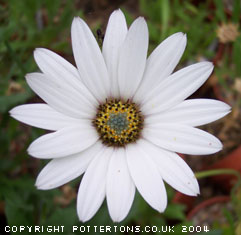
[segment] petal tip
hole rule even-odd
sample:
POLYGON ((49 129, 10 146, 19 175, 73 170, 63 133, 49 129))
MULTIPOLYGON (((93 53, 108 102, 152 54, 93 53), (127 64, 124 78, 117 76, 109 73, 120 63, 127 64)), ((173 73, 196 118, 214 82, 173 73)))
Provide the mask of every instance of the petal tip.
POLYGON ((218 142, 217 144, 221 151, 222 148, 223 150, 223 145, 221 141, 218 139, 217 138, 218 142))
POLYGON ((204 69, 205 69, 204 72, 206 72, 208 74, 208 78, 210 76, 214 68, 214 64, 212 62, 208 61, 199 62, 202 64, 200 64, 203 70, 204 69))
POLYGON ((35 48, 34 51, 34 53, 36 53, 44 49, 45 48, 38 47, 40 48, 35 48))
MULTIPOLYGON (((222 145, 221 141, 218 140, 216 143, 213 143, 214 149, 213 154, 218 152, 222 150, 223 148, 223 143, 222 145)), ((211 145, 212 145, 212 143, 208 144, 211 145)))
POLYGON ((81 18, 79 16, 75 16, 73 19, 73 21, 79 20, 81 18))
POLYGON ((31 157, 36 157, 34 153, 33 147, 33 143, 31 143, 27 149, 26 152, 27 150, 28 155, 33 156, 31 157))
POLYGON ((88 221, 90 219, 88 218, 84 218, 84 216, 79 214, 78 212, 78 217, 80 222, 84 223, 88 221))
POLYGON ((139 22, 143 24, 147 25, 145 18, 142 16, 140 16, 133 22, 137 21, 135 22, 139 22))
POLYGON ((49 51, 51 51, 47 49, 42 47, 38 47, 40 48, 35 48, 33 53, 35 54, 33 55, 37 55, 37 54, 46 52, 47 53, 49 51))
POLYGON ((121 218, 111 216, 111 218, 113 222, 114 223, 118 223, 122 221, 122 219, 119 219, 121 218))
POLYGON ((112 12, 115 13, 113 12, 123 15, 123 13, 121 9, 119 8, 117 9, 114 11, 112 12))
POLYGON ((16 109, 16 107, 13 108, 8 111, 8 112, 11 117, 13 116, 16 109))
POLYGON ((144 17, 142 16, 138 17, 132 24, 133 25, 135 24, 137 27, 142 29, 143 30, 143 34, 147 37, 148 37, 148 26, 146 21, 144 17))
POLYGON ((200 195, 200 191, 199 184, 198 186, 195 193, 196 193, 195 197, 196 196, 200 195))
POLYGON ((32 78, 32 74, 31 73, 27 73, 25 76, 25 78, 27 81, 32 78))
POLYGON ((34 186, 39 190, 42 190, 41 183, 38 182, 38 179, 37 179, 34 186))
POLYGON ((213 63, 210 61, 205 61, 201 62, 202 64, 203 65, 211 68, 214 67, 213 63))
POLYGON ((226 115, 230 113, 231 111, 232 113, 232 107, 228 104, 225 103, 226 109, 228 111, 229 111, 226 115))
POLYGON ((71 27, 74 28, 72 27, 76 27, 76 26, 80 21, 81 23, 81 18, 79 16, 75 16, 73 19, 71 27))
POLYGON ((158 209, 159 214, 160 213, 164 213, 165 209, 166 211, 166 206, 163 207, 163 206, 159 208, 158 209))
POLYGON ((160 201, 159 208, 157 208, 158 212, 162 213, 166 210, 167 206, 168 201, 167 203, 168 198, 167 200, 167 194, 164 200, 163 198, 163 200, 161 203, 160 201))
POLYGON ((38 190, 48 190, 56 188, 52 185, 50 184, 46 184, 39 182, 41 183, 37 182, 36 181, 35 186, 38 190))
POLYGON ((225 116, 231 113, 232 112, 231 107, 230 108, 229 107, 224 115, 225 116))
POLYGON ((179 41, 180 40, 184 40, 182 39, 186 40, 186 34, 182 32, 177 32, 173 34, 168 37, 175 39, 179 41))
POLYGON ((207 61, 207 65, 211 68, 209 69, 213 69, 214 67, 214 66, 213 62, 207 61))
POLYGON ((26 149, 28 150, 26 150, 28 154, 32 156, 31 154, 32 152, 31 148, 32 150, 31 145, 26 149))
POLYGON ((110 14, 109 21, 114 19, 118 21, 120 21, 124 20, 125 22, 125 16, 121 9, 120 8, 115 10, 110 14))
POLYGON ((182 32, 178 32, 173 35, 175 35, 179 37, 185 37, 183 36, 187 35, 182 32))
POLYGON ((111 220, 115 223, 119 223, 125 219, 128 214, 128 213, 124 215, 125 214, 120 213, 116 213, 114 216, 113 213, 110 213, 111 220))

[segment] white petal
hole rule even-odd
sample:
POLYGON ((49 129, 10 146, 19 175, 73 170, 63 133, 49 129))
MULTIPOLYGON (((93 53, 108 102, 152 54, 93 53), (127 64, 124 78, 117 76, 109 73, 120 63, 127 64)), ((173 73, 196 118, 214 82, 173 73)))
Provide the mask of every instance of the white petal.
POLYGON ((125 149, 123 148, 117 148, 114 152, 111 158, 110 163, 108 170, 107 176, 106 191, 107 203, 109 211, 111 217, 114 222, 119 222, 123 220, 127 215, 130 209, 134 199, 135 191, 135 186, 130 176, 129 170, 127 165, 125 149))
POLYGON ((150 158, 152 158, 158 168, 163 179, 170 185, 177 190, 183 193, 191 196, 195 196, 200 193, 198 183, 193 172, 183 159, 175 153, 165 150, 159 147, 144 140, 142 140, 141 145, 144 150, 148 154, 150 158))
POLYGON ((230 112, 230 106, 220 101, 211 99, 190 99, 184 101, 173 108, 165 112, 154 115, 147 116, 145 119, 145 124, 160 123, 168 123, 185 124, 193 126, 198 126, 206 124, 212 122, 221 118, 226 115, 230 112))
POLYGON ((92 33, 89 28, 83 20, 78 17, 75 17, 72 23, 71 34, 73 51, 76 64, 81 78, 83 82, 91 92, 100 102, 105 100, 109 96, 110 92, 110 82, 105 62, 99 47, 92 33))
POLYGON ((57 86, 69 91, 75 97, 86 105, 90 105, 93 104, 97 105, 97 101, 89 91, 84 85, 80 79, 78 71, 74 66, 57 54, 47 49, 39 48, 34 51, 34 57, 36 62, 43 73, 57 86))
POLYGON ((192 65, 180 70, 173 74, 162 83, 146 95, 143 99, 142 111, 147 115, 161 112, 170 108, 180 103, 189 96, 197 90, 207 79, 211 73, 213 69, 212 63, 208 62, 201 62, 196 64, 192 65))
POLYGON ((126 22, 125 17, 121 10, 120 9, 113 12, 110 17, 108 23, 105 35, 102 49, 103 55, 105 60, 109 75, 111 84, 111 95, 116 98, 120 96, 119 92, 118 79, 118 64, 119 60, 120 48, 123 43, 127 33, 127 26, 126 22))
POLYGON ((87 149, 79 153, 75 154, 65 157, 51 160, 47 165, 43 168, 38 176, 35 184, 38 189, 45 190, 52 189, 60 186, 78 177, 84 173, 92 159, 96 156, 101 149, 102 145, 99 141, 87 149))
POLYGON ((144 128, 142 133, 144 138, 157 145, 165 149, 172 151, 186 154, 201 155, 212 154, 217 152, 222 149, 222 144, 217 138, 210 134, 197 128, 191 127, 185 125, 173 124, 153 124, 148 126, 144 128))
POLYGON ((30 145, 28 149, 28 153, 33 157, 46 159, 51 158, 58 158, 63 157, 80 152, 86 149, 95 143, 99 137, 95 129, 91 125, 91 124, 86 121, 82 121, 82 125, 78 125, 65 128, 59 130, 53 133, 47 134, 42 136, 37 139, 30 145))
POLYGON ((26 75, 26 79, 28 84, 34 92, 53 108, 60 112, 72 117, 79 118, 87 118, 91 119, 95 116, 96 108, 92 105, 85 105, 87 103, 77 97, 72 93, 65 89, 57 86, 43 74, 39 73, 32 73, 26 75))
POLYGON ((81 124, 81 120, 67 116, 55 110, 48 105, 46 104, 27 104, 25 105, 21 105, 16 107, 9 111, 11 116, 17 120, 32 126, 49 130, 58 130, 60 129, 68 126, 81 124))
POLYGON ((165 40, 152 52, 147 61, 146 68, 144 74, 143 79, 135 95, 134 100, 137 102, 141 101, 143 97, 146 93, 150 91, 163 81, 172 73, 180 59, 185 49, 187 40, 186 35, 180 32, 172 35, 165 40))
POLYGON ((156 210, 160 212, 164 211, 167 205, 167 196, 164 184, 161 176, 157 168, 152 160, 141 148, 141 144, 142 143, 138 142, 134 144, 129 144, 126 148, 128 166, 130 171, 131 176, 138 190, 147 203, 156 210))
POLYGON ((131 98, 134 94, 141 81, 145 67, 148 45, 148 30, 146 22, 143 17, 140 17, 134 21, 131 26, 128 32, 122 47, 121 48, 119 63, 118 72, 118 78, 121 97, 127 99, 131 98))
POLYGON ((113 153, 113 149, 105 146, 104 150, 100 151, 99 153, 93 160, 90 164, 85 173, 79 188, 77 202, 77 211, 79 219, 84 222, 92 218, 95 214, 101 205, 105 197, 106 187, 106 179, 109 162, 110 158, 113 153))

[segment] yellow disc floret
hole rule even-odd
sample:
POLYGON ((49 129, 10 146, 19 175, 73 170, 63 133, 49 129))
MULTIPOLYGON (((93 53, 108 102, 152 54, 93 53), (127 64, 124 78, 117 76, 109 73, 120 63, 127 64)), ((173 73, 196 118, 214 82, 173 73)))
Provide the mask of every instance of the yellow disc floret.
POLYGON ((94 122, 93 122, 101 138, 103 143, 109 146, 123 146, 127 144, 135 141, 139 138, 143 123, 143 119, 140 112, 135 104, 128 101, 124 102, 120 100, 115 100, 111 99, 106 101, 106 103, 100 105, 94 122))

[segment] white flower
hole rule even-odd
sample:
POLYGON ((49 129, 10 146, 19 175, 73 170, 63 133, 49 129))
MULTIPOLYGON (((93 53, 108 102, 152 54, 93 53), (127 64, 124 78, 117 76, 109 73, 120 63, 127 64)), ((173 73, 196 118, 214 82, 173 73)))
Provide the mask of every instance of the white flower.
POLYGON ((73 20, 71 32, 73 50, 77 69, 58 55, 46 49, 35 49, 34 57, 42 73, 33 73, 25 75, 27 82, 34 92, 42 98, 47 104, 27 104, 16 107, 10 111, 11 116, 20 121, 36 127, 54 131, 35 140, 28 148, 28 153, 34 157, 44 159, 53 159, 43 168, 38 177, 36 183, 37 188, 44 190, 55 188, 64 184, 84 173, 78 192, 77 205, 78 216, 81 221, 87 221, 93 217, 106 197, 110 215, 113 221, 121 221, 126 217, 132 205, 136 188, 149 205, 159 212, 163 212, 167 205, 167 197, 163 180, 180 192, 193 196, 199 195, 199 188, 198 183, 192 171, 184 161, 176 153, 205 155, 214 153, 222 149, 222 144, 216 137, 195 127, 217 120, 230 112, 230 107, 226 104, 219 101, 208 99, 185 99, 198 89, 207 79, 214 69, 212 63, 206 62, 197 63, 172 74, 186 47, 186 35, 182 33, 177 33, 169 37, 158 46, 147 59, 148 39, 148 29, 145 20, 141 17, 135 20, 128 30, 123 13, 118 9, 112 13, 109 20, 103 44, 102 52, 89 28, 83 20, 77 17, 73 20))

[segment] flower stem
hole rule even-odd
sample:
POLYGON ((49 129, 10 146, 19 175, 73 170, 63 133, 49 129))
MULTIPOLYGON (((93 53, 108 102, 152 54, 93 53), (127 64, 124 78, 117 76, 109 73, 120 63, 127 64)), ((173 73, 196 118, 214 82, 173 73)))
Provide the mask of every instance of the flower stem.
POLYGON ((210 170, 198 172, 195 173, 196 178, 199 179, 211 176, 220 175, 224 174, 233 175, 237 177, 240 182, 241 178, 241 177, 239 172, 235 170, 231 169, 227 169, 227 168, 225 169, 220 169, 210 170))
POLYGON ((229 169, 225 168, 224 169, 220 169, 210 170, 198 172, 195 173, 196 178, 199 179, 211 176, 220 175, 224 175, 224 174, 236 176, 237 177, 237 181, 233 187, 232 188, 231 193, 231 197, 233 201, 237 201, 236 194, 240 189, 241 183, 241 176, 239 171, 233 169, 229 169))

